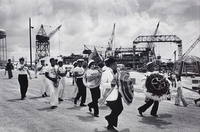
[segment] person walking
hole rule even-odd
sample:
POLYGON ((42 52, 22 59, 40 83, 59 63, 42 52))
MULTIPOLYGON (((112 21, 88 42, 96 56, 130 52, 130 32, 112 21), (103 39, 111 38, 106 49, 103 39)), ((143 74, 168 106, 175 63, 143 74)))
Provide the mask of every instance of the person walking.
POLYGON ((46 80, 45 73, 47 69, 47 67, 45 63, 45 60, 41 60, 41 65, 39 68, 38 66, 39 76, 42 81, 41 90, 40 89, 42 96, 43 97, 47 97, 47 93, 48 85, 46 80))
POLYGON ((100 97, 100 89, 101 75, 100 69, 96 69, 95 66, 95 62, 94 60, 90 60, 88 64, 88 71, 87 69, 83 77, 83 82, 86 87, 90 89, 92 100, 93 101, 88 104, 89 110, 91 113, 92 111, 92 107, 94 110, 94 116, 96 117, 100 117, 98 116, 99 114, 98 100, 100 97))
POLYGON ((57 108, 58 104, 58 97, 59 89, 58 87, 59 83, 59 79, 60 79, 57 72, 58 67, 56 65, 56 60, 53 58, 51 58, 50 61, 51 65, 50 65, 45 73, 45 77, 47 78, 47 82, 49 87, 50 93, 50 103, 51 107, 49 108, 53 109, 57 108))
POLYGON ((11 64, 11 59, 8 59, 8 62, 6 66, 6 71, 8 71, 8 77, 10 80, 13 76, 12 69, 13 71, 14 67, 12 63, 11 64))
MULTIPOLYGON (((196 99, 195 98, 194 102, 197 106, 197 102, 200 102, 200 98, 196 99)), ((200 90, 199 88, 198 93, 200 96, 200 90)))
POLYGON ((35 78, 37 78, 38 68, 38 62, 35 62, 34 70, 35 76, 35 78))
POLYGON ((107 119, 108 124, 107 129, 110 131, 117 131, 114 127, 114 126, 117 127, 118 123, 118 118, 121 113, 123 110, 123 106, 121 98, 122 97, 120 93, 119 92, 119 76, 118 78, 119 73, 117 71, 117 65, 115 59, 111 57, 112 58, 108 58, 105 62, 106 66, 107 66, 104 72, 102 73, 101 84, 103 91, 105 91, 102 96, 105 97, 107 102, 107 106, 111 109, 111 113, 109 115, 105 116, 106 121, 107 119), (108 95, 106 96, 103 95, 108 95))
POLYGON ((72 94, 72 98, 73 100, 76 96, 78 92, 78 87, 76 83, 76 77, 74 75, 74 70, 77 66, 77 62, 76 60, 73 64, 73 66, 70 72, 72 77, 72 85, 74 85, 74 89, 72 94))
POLYGON ((179 106, 180 104, 180 100, 181 100, 184 106, 187 107, 187 105, 188 105, 183 96, 182 86, 181 77, 182 76, 178 75, 176 76, 177 82, 176 86, 177 88, 177 93, 175 97, 175 105, 179 106))
POLYGON ((166 74, 160 73, 159 73, 156 71, 154 71, 155 65, 154 63, 150 63, 147 65, 147 69, 148 71, 144 80, 146 81, 144 85, 143 85, 146 97, 145 98, 145 104, 139 107, 138 110, 139 114, 142 116, 143 116, 143 112, 145 112, 149 107, 153 105, 152 110, 151 108, 150 114, 154 117, 158 117, 157 113, 159 105, 159 101, 166 99, 170 97, 170 82, 166 76, 166 74))
POLYGON ((63 97, 66 85, 65 83, 65 79, 66 77, 67 71, 63 66, 63 61, 58 61, 58 74, 60 77, 61 78, 59 86, 59 99, 58 97, 59 101, 63 101, 63 97))
POLYGON ((32 79, 30 73, 28 69, 29 68, 25 66, 24 62, 24 58, 23 57, 19 59, 19 63, 17 67, 18 72, 19 70, 18 77, 18 81, 20 85, 21 100, 24 100, 25 99, 28 88, 28 79, 27 74, 29 75, 29 79, 32 79))
POLYGON ((86 100, 86 88, 84 84, 83 83, 83 76, 85 71, 82 66, 82 64, 84 60, 82 59, 78 59, 77 62, 77 66, 74 70, 74 77, 76 77, 76 83, 78 87, 78 92, 74 100, 74 101, 75 106, 77 103, 77 99, 78 101, 81 96, 81 101, 80 106, 84 106, 83 107, 87 105, 84 104, 86 100))

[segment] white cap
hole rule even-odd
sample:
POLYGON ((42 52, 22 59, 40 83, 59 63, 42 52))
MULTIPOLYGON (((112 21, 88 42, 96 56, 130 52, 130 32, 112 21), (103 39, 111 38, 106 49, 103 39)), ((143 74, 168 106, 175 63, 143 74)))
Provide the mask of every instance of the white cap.
POLYGON ((85 60, 83 59, 78 59, 77 62, 83 62, 85 60))
POLYGON ((94 60, 90 60, 88 63, 88 65, 89 67, 91 63, 96 62, 94 60))

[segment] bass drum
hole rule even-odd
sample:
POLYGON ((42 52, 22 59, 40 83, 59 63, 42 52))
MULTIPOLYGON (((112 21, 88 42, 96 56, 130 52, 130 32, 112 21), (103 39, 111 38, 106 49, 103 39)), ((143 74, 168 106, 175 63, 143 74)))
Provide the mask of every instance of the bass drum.
POLYGON ((122 96, 124 102, 128 105, 129 105, 133 102, 134 92, 133 81, 130 77, 129 73, 125 71, 121 71, 120 74, 120 79, 119 90, 122 96))

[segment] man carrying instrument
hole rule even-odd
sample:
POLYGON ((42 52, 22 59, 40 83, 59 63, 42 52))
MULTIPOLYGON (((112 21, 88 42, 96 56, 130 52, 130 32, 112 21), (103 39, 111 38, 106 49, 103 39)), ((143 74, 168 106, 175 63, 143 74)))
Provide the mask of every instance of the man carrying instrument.
POLYGON ((114 127, 114 126, 117 127, 118 121, 118 117, 121 113, 123 110, 123 106, 121 98, 121 94, 119 92, 119 85, 117 67, 116 60, 115 62, 114 58, 108 58, 105 62, 106 66, 107 66, 106 70, 102 73, 101 86, 102 86, 104 90, 103 97, 106 97, 104 96, 106 93, 107 97, 106 95, 107 107, 108 105, 111 110, 111 113, 105 117, 108 123, 107 129, 110 131, 117 131, 114 127))

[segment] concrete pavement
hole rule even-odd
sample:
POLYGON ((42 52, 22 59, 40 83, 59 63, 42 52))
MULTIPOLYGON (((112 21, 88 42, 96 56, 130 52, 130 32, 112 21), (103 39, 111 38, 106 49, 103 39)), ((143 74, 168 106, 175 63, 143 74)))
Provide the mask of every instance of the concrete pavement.
MULTIPOLYGON (((6 75, 4 77, 4 71, 0 69, 0 131, 3 132, 105 132, 108 130, 106 129, 107 123, 105 119, 104 120, 105 115, 109 114, 110 112, 109 108, 105 106, 101 107, 99 117, 93 117, 91 113, 88 111, 88 107, 84 107, 74 106, 72 96, 74 86, 71 85, 72 79, 67 77, 67 86, 65 90, 65 97, 63 102, 56 109, 52 110, 50 109, 49 98, 50 97, 42 98, 40 92, 40 88, 42 81, 39 79, 41 78, 29 80, 29 88, 27 94, 27 98, 24 100, 20 100, 19 85, 17 79, 17 75, 15 70, 14 73, 14 78, 9 80, 6 75)), ((155 132, 200 132, 200 107, 198 107, 194 104, 193 100, 198 97, 198 94, 191 91, 184 90, 186 100, 189 104, 188 107, 176 106, 174 104, 174 95, 171 101, 162 101, 159 106, 158 115, 160 116, 157 118, 153 117, 149 114, 150 112, 150 108, 144 113, 144 117, 139 116, 137 109, 140 106, 144 104, 144 95, 140 86, 139 82, 136 82, 135 89, 134 101, 132 105, 128 106, 124 103, 124 109, 122 113, 119 117, 119 120, 117 129, 121 132, 144 132, 148 131, 155 132)), ((91 102, 90 94, 89 90, 87 90, 87 103, 91 102)), ((34 77, 32 72, 32 76, 34 77)), ((139 78, 137 81, 141 79, 139 78)))

